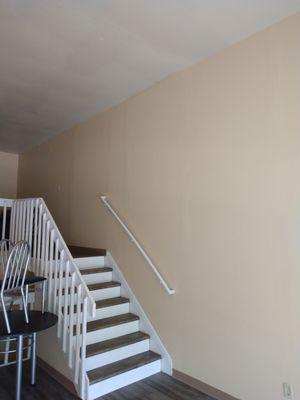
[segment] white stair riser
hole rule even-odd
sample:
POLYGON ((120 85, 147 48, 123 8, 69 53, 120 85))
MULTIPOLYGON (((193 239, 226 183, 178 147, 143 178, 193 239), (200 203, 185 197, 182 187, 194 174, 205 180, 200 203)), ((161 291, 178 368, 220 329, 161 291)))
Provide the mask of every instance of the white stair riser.
POLYGON ((89 386, 88 400, 93 400, 99 397, 118 389, 133 383, 157 373, 161 371, 161 362, 162 361, 158 360, 148 364, 124 373, 95 384, 89 386))
MULTIPOLYGON (((129 313, 129 303, 125 303, 119 305, 107 307, 105 308, 97 309, 94 317, 88 314, 87 318, 88 322, 101 319, 115 316, 127 313, 129 313)), ((73 315, 74 321, 77 321, 77 313, 74 312, 73 315)), ((70 297, 68 300, 68 305, 69 303, 70 297)), ((63 305, 64 307, 64 303, 63 301, 63 305)))
POLYGON ((74 259, 75 263, 78 267, 80 269, 95 267, 102 267, 104 266, 105 258, 104 256, 100 256, 98 257, 94 257, 80 258, 76 258, 74 259))
MULTIPOLYGON (((92 296, 94 300, 103 300, 118 297, 120 297, 121 292, 120 285, 115 287, 108 288, 96 290, 91 290, 90 293, 92 296)), ((62 295, 62 306, 64 306, 65 299, 65 295, 62 295)), ((74 304, 76 304, 77 300, 77 295, 75 292, 74 297, 74 304)), ((70 300, 70 294, 68 294, 67 297, 67 304, 69 304, 70 300)), ((109 317, 109 312, 105 307, 105 312, 104 310, 103 314, 107 314, 109 317)), ((99 316, 101 313, 99 308, 97 311, 96 309, 96 317, 98 314, 98 310, 99 312, 99 316)), ((118 315, 118 313, 114 313, 114 310, 112 310, 112 315, 118 315)), ((56 299, 57 305, 58 303, 58 297, 57 295, 56 299)), ((124 304, 118 305, 119 306, 126 304, 127 305, 130 303, 124 303, 124 304)), ((116 307, 118 306, 111 306, 106 308, 116 307)), ((95 319, 99 319, 97 318, 95 317, 95 319)), ((54 287, 53 285, 52 288, 54 287)))
POLYGON ((102 272, 104 273, 86 274, 87 275, 82 274, 82 276, 86 284, 89 284, 107 282, 112 281, 112 272, 102 272))
POLYGON ((147 339, 142 341, 125 346, 100 354, 86 358, 86 370, 88 371, 123 359, 145 352, 149 350, 149 339, 147 339))
MULTIPOLYGON (((130 311, 130 306, 129 302, 125 303, 124 303, 112 306, 96 309, 94 317, 88 314, 87 317, 88 321, 90 321, 105 318, 123 314, 131 312, 130 311)), ((64 307, 65 301, 65 296, 62 296, 61 304, 63 308, 64 307)), ((77 296, 75 293, 74 299, 74 303, 76 306, 77 302, 77 296)), ((67 298, 67 305, 71 304, 70 303, 70 295, 68 295, 67 298)), ((58 306, 58 296, 56 299, 56 306, 58 306)), ((76 315, 76 312, 73 313, 75 319, 76 315)), ((111 296, 114 297, 118 297, 119 295, 115 296, 111 296)), ((34 297, 32 297, 32 302, 34 299, 34 297)), ((51 306, 52 308, 52 304, 51 302, 51 306)), ((107 289, 102 289, 105 290, 107 289)))
POLYGON ((94 320, 111 317, 122 314, 129 313, 129 303, 123 303, 118 305, 97 309, 96 310, 95 317, 88 316, 88 321, 94 320))
MULTIPOLYGON (((97 257, 92 257, 74 258, 74 262, 77 266, 77 267, 81 269, 95 267, 103 267, 105 262, 105 257, 103 256, 95 256, 97 257)), ((49 270, 54 272, 56 264, 59 271, 61 268, 65 269, 65 263, 62 267, 60 264, 60 260, 56 261, 54 260, 49 262, 49 270)), ((30 268, 29 266, 29 271, 35 272, 35 264, 32 260, 30 268)), ((41 268, 41 261, 40 264, 37 260, 37 268, 41 268)))
POLYGON ((131 321, 133 322, 123 323, 125 324, 116 325, 111 327, 89 332, 86 335, 86 340, 87 344, 90 344, 95 343, 121 336, 131 333, 136 332, 139 330, 139 321, 131 321))
POLYGON ((95 290, 91 290, 90 292, 92 296, 95 300, 101 300, 120 296, 120 286, 115 286, 117 287, 112 287, 103 289, 95 290))

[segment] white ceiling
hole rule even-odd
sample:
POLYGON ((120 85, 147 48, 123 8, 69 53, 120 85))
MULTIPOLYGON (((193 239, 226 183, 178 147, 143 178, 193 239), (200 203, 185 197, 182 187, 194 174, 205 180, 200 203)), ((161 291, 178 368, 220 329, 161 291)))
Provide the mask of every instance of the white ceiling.
POLYGON ((300 0, 25 0, 0 0, 0 151, 21 152, 35 144, 39 143, 98 112, 111 106, 148 87, 172 73, 200 60, 283 18, 300 11, 300 0))

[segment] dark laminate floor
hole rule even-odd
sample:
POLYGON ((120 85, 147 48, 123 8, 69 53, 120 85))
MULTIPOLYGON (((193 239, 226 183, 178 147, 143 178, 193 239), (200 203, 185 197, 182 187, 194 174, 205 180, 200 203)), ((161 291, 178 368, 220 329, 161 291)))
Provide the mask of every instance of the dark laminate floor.
MULTIPOLYGON (((75 400, 77 398, 57 383, 57 381, 52 378, 40 368, 37 369, 37 385, 34 387, 30 386, 29 379, 29 368, 28 362, 24 362, 23 375, 22 400, 75 400)), ((0 400, 14 400, 15 374, 15 365, 0 368, 0 400)))
MULTIPOLYGON (((160 373, 144 380, 133 384, 104 396, 98 399, 105 400, 213 400, 212 398, 202 394, 196 390, 164 374, 160 373)), ((29 370, 25 362, 24 367, 23 383, 22 400, 76 400, 78 398, 66 390, 42 369, 38 368, 37 373, 37 383, 36 387, 31 387, 29 383, 29 370)), ((0 400, 14 400, 15 369, 14 366, 0 368, 0 400)))
POLYGON ((109 394, 102 397, 101 400, 215 400, 210 397, 202 394, 198 391, 182 383, 163 373, 159 373, 150 377, 109 394))

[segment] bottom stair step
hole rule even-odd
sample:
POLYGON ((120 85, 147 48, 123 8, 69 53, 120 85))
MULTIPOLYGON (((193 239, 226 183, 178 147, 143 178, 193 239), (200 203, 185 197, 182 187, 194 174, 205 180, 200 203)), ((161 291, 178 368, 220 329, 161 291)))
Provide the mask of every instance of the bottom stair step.
POLYGON ((162 359, 160 355, 151 351, 148 351, 122 360, 107 365, 87 372, 90 384, 91 385, 98 383, 105 380, 143 366, 162 359))
POLYGON ((153 375, 161 371, 161 356, 150 351, 146 351, 138 354, 91 370, 86 373, 89 379, 89 384, 87 394, 87 400, 93 400, 98 399, 107 394, 153 375))

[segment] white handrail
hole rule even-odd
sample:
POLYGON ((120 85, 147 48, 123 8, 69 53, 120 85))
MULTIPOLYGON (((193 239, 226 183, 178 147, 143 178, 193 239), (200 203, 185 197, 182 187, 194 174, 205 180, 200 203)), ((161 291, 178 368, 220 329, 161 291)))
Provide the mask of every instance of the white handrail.
POLYGON ((101 194, 100 198, 103 203, 109 210, 116 219, 120 224, 127 234, 148 263, 151 268, 169 295, 175 294, 175 290, 169 287, 165 280, 160 273, 154 264, 141 245, 130 230, 110 204, 108 201, 106 196, 102 195, 101 194))
POLYGON ((15 200, 11 199, 0 198, 0 207, 11 207, 13 203, 13 201, 15 200))

